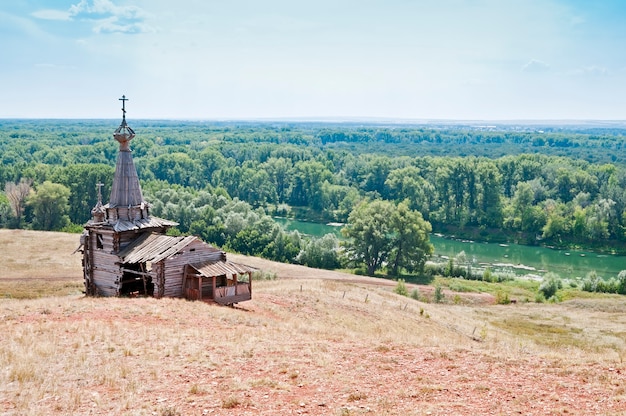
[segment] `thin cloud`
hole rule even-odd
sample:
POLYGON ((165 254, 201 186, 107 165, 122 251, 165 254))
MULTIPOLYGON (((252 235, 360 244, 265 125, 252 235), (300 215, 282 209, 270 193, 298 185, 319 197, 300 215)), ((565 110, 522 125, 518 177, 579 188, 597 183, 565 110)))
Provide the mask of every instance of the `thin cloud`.
POLYGON ((591 66, 579 68, 571 71, 570 72, 571 75, 575 75, 593 77, 603 77, 609 75, 609 71, 607 68, 595 65, 591 65, 591 66))
POLYGON ((72 5, 69 9, 70 15, 75 16, 86 14, 110 15, 120 19, 140 19, 145 17, 143 10, 135 6, 121 6, 115 5, 111 0, 94 0, 91 3, 87 0, 81 0, 78 4, 72 5))
POLYGON ((68 11, 64 11, 52 9, 42 9, 44 10, 39 10, 32 13, 32 16, 38 18, 38 19, 49 20, 66 21, 71 20, 71 16, 68 11))
POLYGON ((534 59, 531 59, 529 62, 524 65, 521 69, 522 72, 545 72, 549 70, 550 69, 550 65, 542 61, 534 59))
POLYGON ((48 20, 60 20, 67 21, 78 20, 92 22, 92 31, 95 33, 128 33, 126 34, 153 32, 154 30, 148 25, 144 23, 147 14, 140 8, 136 6, 121 6, 117 5, 110 0, 82 0, 78 3, 73 5, 67 10, 44 9, 36 11, 31 15, 37 18, 48 20))
POLYGON ((150 27, 140 22, 122 22, 114 16, 107 18, 93 20, 94 24, 93 29, 94 33, 130 33, 128 34, 137 33, 144 33, 153 31, 150 27))

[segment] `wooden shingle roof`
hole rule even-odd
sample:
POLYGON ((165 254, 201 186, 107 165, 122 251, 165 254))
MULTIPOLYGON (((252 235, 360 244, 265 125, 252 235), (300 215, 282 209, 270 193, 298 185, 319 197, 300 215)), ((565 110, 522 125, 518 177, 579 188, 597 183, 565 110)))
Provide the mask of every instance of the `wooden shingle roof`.
POLYGON ((145 202, 142 193, 137 173, 130 150, 120 150, 118 154, 115 173, 111 190, 111 197, 108 205, 112 208, 117 207, 137 206, 145 202))
POLYGON ((171 227, 179 225, 178 223, 173 221, 151 216, 151 217, 138 220, 131 221, 119 219, 110 225, 113 227, 114 231, 119 232, 135 230, 139 230, 153 228, 171 227))
MULTIPOLYGON (((184 249, 189 244, 197 240, 195 236, 180 236, 176 237, 149 233, 139 238, 117 254, 122 260, 123 263, 128 263, 133 264, 147 262, 157 262, 172 256, 184 249)), ((213 247, 209 246, 209 249, 217 252, 222 251, 213 247)))
POLYGON ((194 269, 203 277, 208 278, 215 276, 219 276, 250 273, 257 271, 258 269, 245 265, 225 260, 218 261, 211 261, 189 265, 194 269))

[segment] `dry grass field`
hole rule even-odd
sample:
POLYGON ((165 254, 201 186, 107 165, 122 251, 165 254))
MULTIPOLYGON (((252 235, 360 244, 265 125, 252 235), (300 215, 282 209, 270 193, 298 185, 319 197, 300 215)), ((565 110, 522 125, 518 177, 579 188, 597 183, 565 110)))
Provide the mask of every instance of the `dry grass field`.
POLYGON ((437 304, 421 302, 394 294, 386 281, 273 263, 234 255, 236 259, 277 273, 278 279, 255 282, 252 301, 228 308, 177 299, 126 299, 86 298, 81 295, 80 259, 70 254, 76 247, 77 235, 0 230, 0 295, 13 294, 0 299, 0 415, 384 415, 564 415, 626 415, 626 304, 623 297, 611 296, 572 300, 558 304, 519 303, 512 305, 493 305, 487 297, 474 297, 461 304, 437 304), (37 286, 37 295, 27 296, 33 285, 37 286))
POLYGON ((74 294, 81 293, 84 288, 82 280, 81 257, 80 253, 72 254, 79 245, 79 235, 62 233, 48 233, 20 230, 12 230, 0 229, 0 297, 29 298, 44 296, 74 294))

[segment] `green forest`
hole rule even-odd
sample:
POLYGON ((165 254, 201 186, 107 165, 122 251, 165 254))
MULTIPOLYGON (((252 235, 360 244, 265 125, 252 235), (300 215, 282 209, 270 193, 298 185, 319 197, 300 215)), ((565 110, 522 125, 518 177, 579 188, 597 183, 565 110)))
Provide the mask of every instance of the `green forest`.
MULTIPOLYGON (((622 254, 626 253, 626 128, 583 126, 520 126, 424 125, 333 123, 156 121, 129 121, 138 135, 130 144, 145 198, 152 206, 152 214, 177 221, 180 225, 172 233, 192 233, 211 243, 238 252, 317 267, 336 268, 347 264, 362 266, 368 275, 383 269, 389 276, 423 271, 424 261, 432 252, 427 235, 432 232, 464 236, 480 241, 508 242, 559 247, 579 247, 622 254), (340 243, 335 236, 314 239, 280 229, 271 216, 291 217, 313 221, 345 223, 343 250, 336 250, 340 243), (369 252, 377 243, 376 253, 369 252)), ((111 134, 117 126, 116 120, 0 120, 0 227, 80 232, 97 200, 97 182, 102 182, 104 203, 108 200, 118 148, 111 134)))

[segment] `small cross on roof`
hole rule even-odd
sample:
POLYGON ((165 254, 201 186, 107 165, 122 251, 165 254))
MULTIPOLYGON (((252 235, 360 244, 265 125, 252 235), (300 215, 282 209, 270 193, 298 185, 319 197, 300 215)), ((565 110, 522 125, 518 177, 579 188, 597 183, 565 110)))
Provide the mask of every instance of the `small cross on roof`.
POLYGON ((98 195, 97 193, 98 199, 98 204, 101 204, 102 202, 102 195, 101 190, 104 185, 103 183, 99 182, 96 185, 96 186, 98 189, 98 195))
POLYGON ((119 100, 122 101, 123 105, 122 109, 123 113, 123 118, 125 118, 126 111, 125 108, 125 101, 129 101, 130 100, 126 98, 124 94, 119 100))

